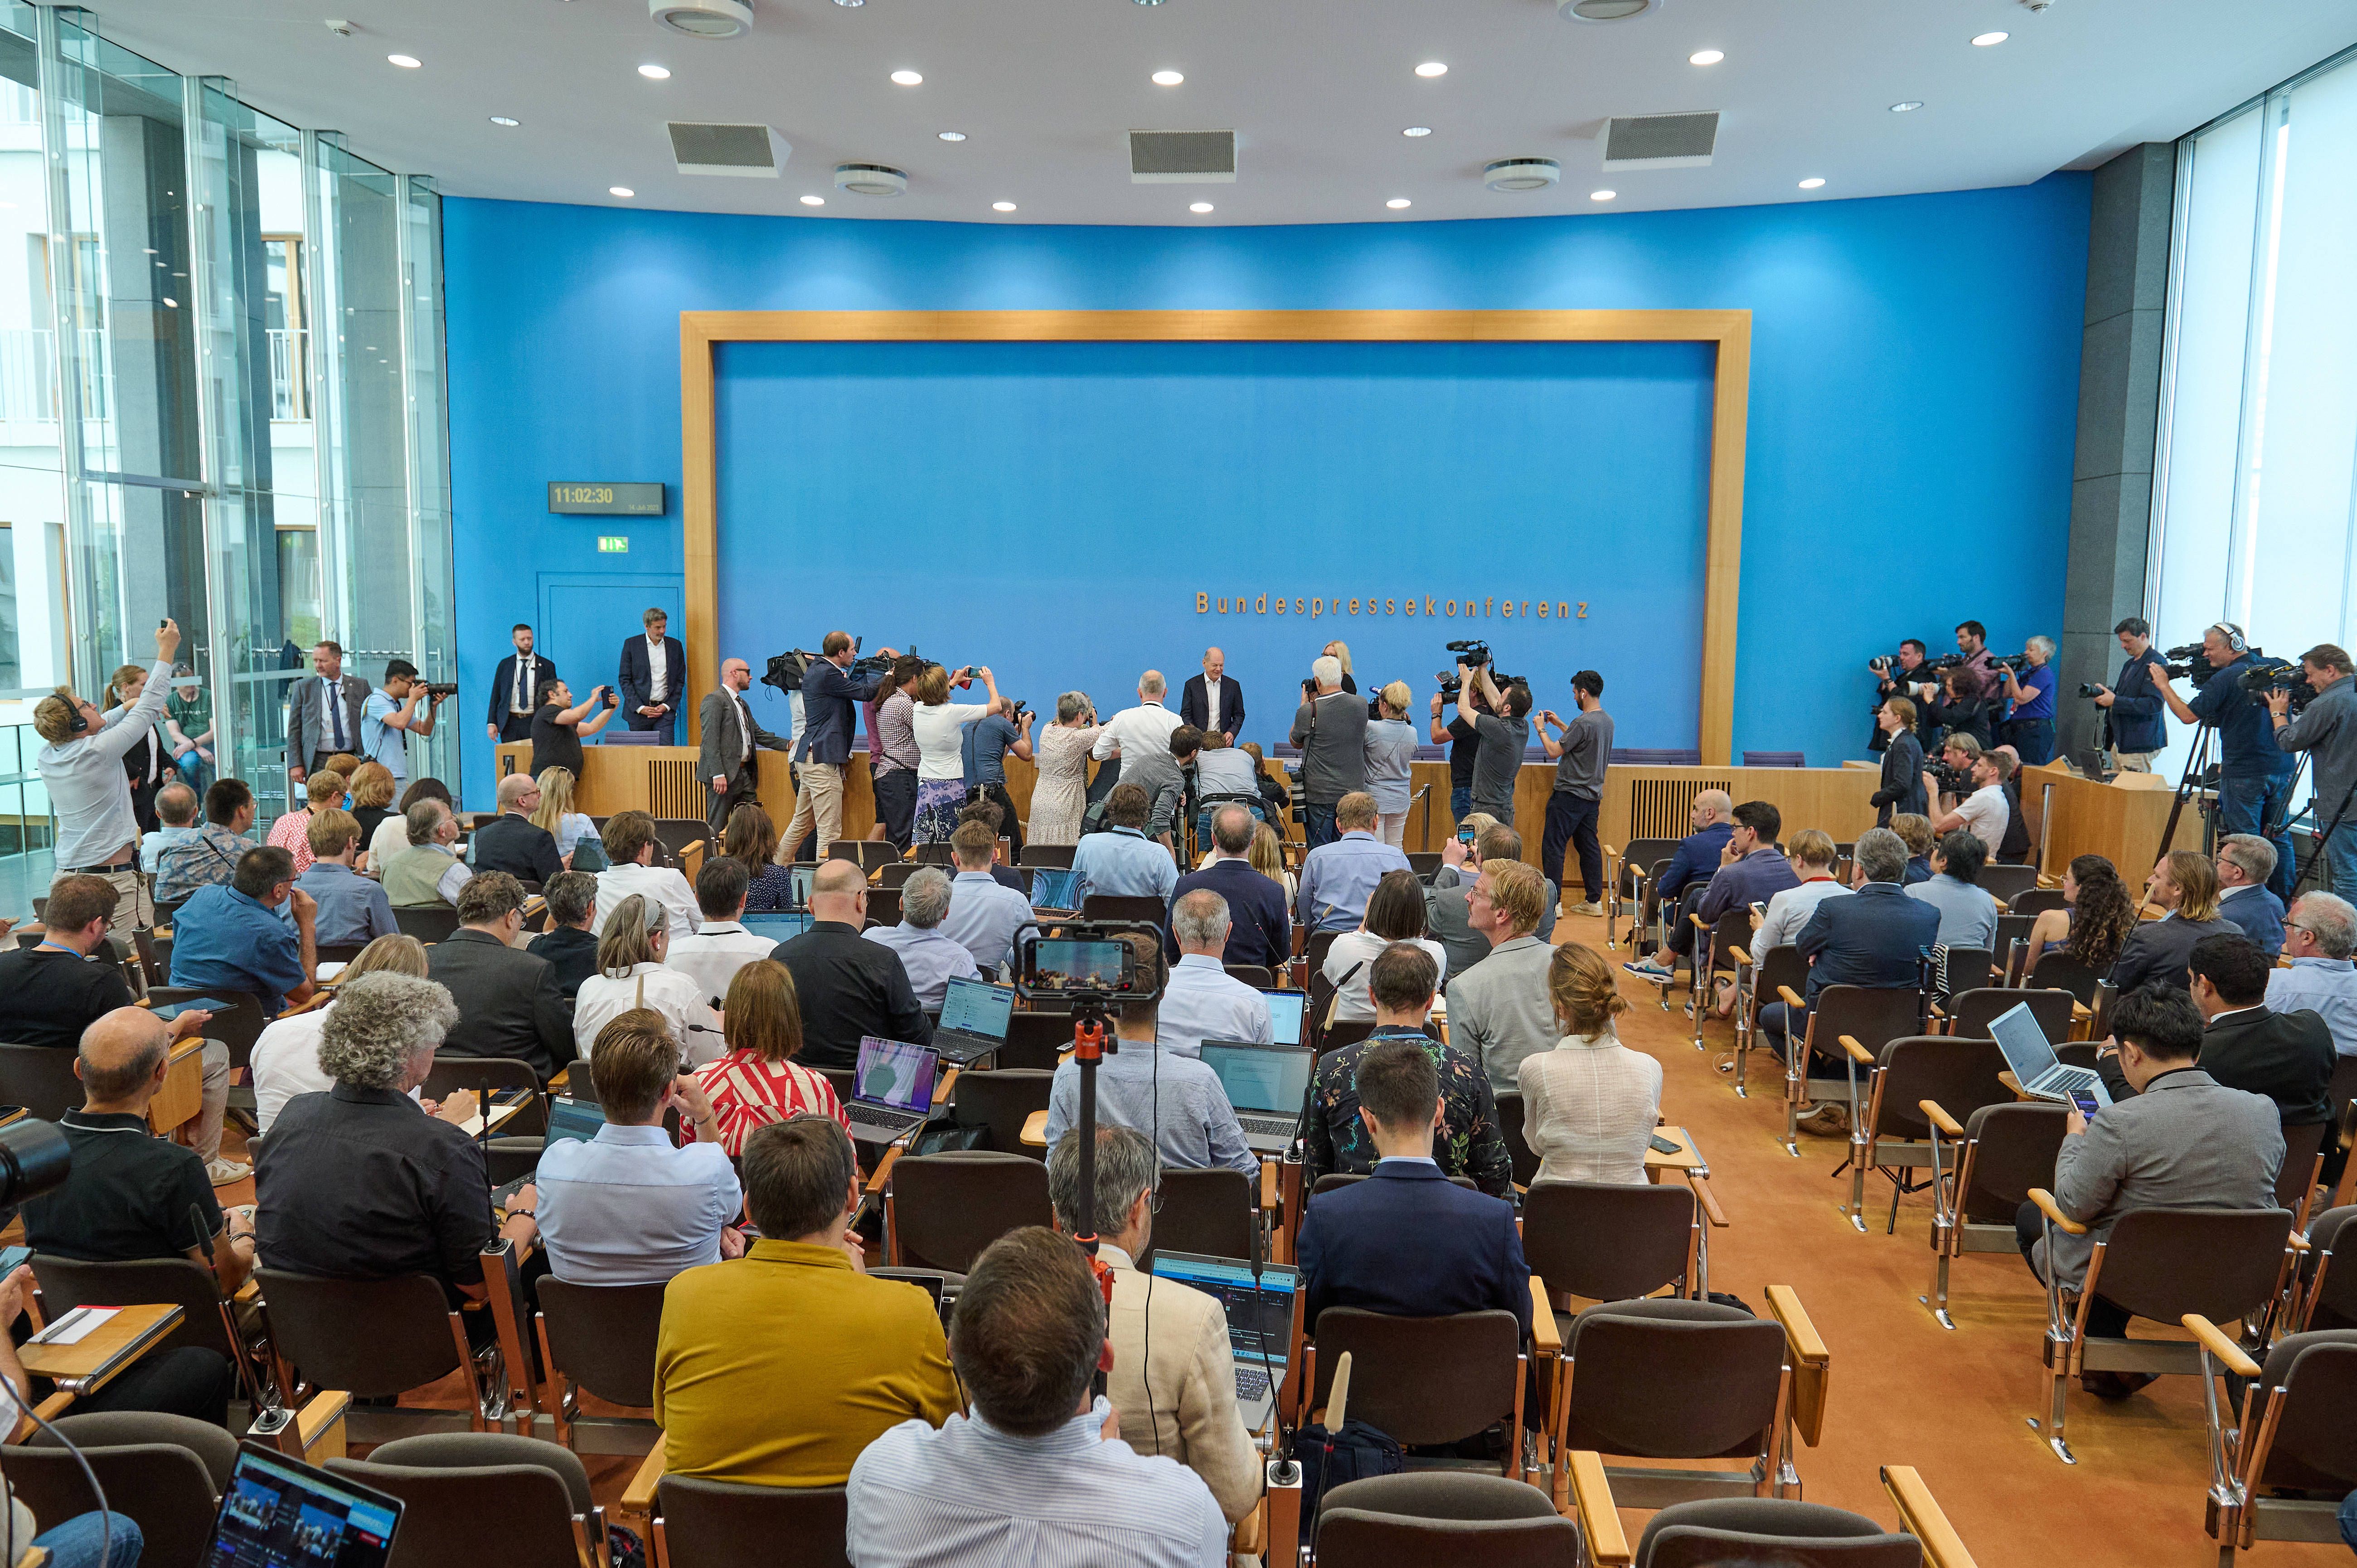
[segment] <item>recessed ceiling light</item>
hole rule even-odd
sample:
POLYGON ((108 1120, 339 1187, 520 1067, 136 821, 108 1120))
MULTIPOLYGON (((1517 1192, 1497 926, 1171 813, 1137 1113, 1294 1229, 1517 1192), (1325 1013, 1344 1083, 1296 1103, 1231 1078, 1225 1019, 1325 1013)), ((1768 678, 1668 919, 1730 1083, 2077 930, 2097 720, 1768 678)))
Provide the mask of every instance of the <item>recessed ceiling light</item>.
POLYGON ((1011 212, 1017 210, 1017 204, 1011 201, 1001 200, 993 203, 993 209, 1001 212, 1011 212))
POLYGON ((422 63, 417 58, 404 54, 395 53, 387 56, 389 62, 399 68, 409 69, 419 69, 422 63))
POLYGON ((1617 199, 1617 191, 1610 189, 1600 189, 1590 192, 1590 199, 1598 202, 1608 202, 1617 199))
POLYGON ((639 74, 651 81, 661 81, 667 80, 673 75, 669 68, 654 63, 643 63, 637 68, 639 74))
POLYGON ((911 87, 921 84, 923 78, 921 74, 915 70, 906 69, 893 71, 890 75, 890 81, 896 84, 911 87))
POLYGON ((1823 188, 1826 182, 1822 177, 1813 177, 1798 181, 1799 189, 1812 190, 1823 188))
POLYGON ((632 198, 635 193, 632 188, 620 186, 609 187, 609 194, 617 198, 627 199, 632 198))
POLYGON ((1405 136, 1412 138, 1419 138, 1427 136, 1432 134, 1432 128, 1426 126, 1411 126, 1404 129, 1402 134, 1405 136))
POLYGON ((504 127, 514 127, 520 125, 520 121, 512 117, 499 115, 494 115, 490 117, 491 124, 504 127))
POLYGON ((1445 62, 1436 61, 1427 61, 1418 64, 1415 69, 1415 74, 1423 78, 1437 78, 1446 74, 1448 69, 1445 62))
POLYGON ((1175 70, 1165 70, 1152 72, 1151 80, 1155 84, 1168 87, 1182 84, 1185 79, 1182 73, 1175 70))
POLYGON ((800 200, 802 205, 813 207, 820 207, 825 205, 825 199, 813 194, 807 194, 801 197, 800 200))
POLYGON ((1215 210, 1212 203, 1200 201, 1190 204, 1189 211, 1199 214, 1207 214, 1215 210))
POLYGON ((1725 57, 1723 51, 1716 49, 1702 49, 1689 56, 1689 63, 1697 66, 1710 66, 1722 62, 1725 57))
POLYGON ((1396 210, 1408 209, 1412 204, 1410 199, 1401 198, 1394 198, 1387 200, 1386 204, 1387 208, 1396 210))
POLYGON ((836 5, 849 8, 856 8, 864 5, 866 0, 835 0, 836 5))
POLYGON ((2009 34, 2004 31, 1990 31, 1974 37, 1970 41, 1975 47, 1990 47, 2000 44, 2007 40, 2009 34))
POLYGON ((169 296, 162 296, 162 302, 167 307, 178 308, 177 300, 169 296))
POLYGON ((1924 106, 1921 101, 1903 101, 1889 105, 1890 112, 1896 113, 1910 113, 1920 109, 1924 106))
POLYGON ((952 131, 945 131, 937 134, 938 139, 950 143, 961 143, 968 139, 965 133, 952 131))

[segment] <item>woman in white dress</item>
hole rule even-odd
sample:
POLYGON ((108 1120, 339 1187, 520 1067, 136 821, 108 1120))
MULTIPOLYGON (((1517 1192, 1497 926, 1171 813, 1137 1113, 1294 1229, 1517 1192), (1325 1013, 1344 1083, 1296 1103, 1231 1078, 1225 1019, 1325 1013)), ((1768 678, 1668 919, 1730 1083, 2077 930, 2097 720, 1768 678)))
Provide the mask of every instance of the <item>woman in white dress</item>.
POLYGON ((1329 947, 1321 971, 1327 980, 1341 988, 1334 1017, 1337 1022, 1372 1021, 1375 1017, 1370 989, 1373 960, 1393 942, 1412 942, 1432 956, 1441 979, 1448 973, 1446 948, 1427 936, 1427 908, 1421 882, 1413 871, 1394 870, 1384 875, 1370 896, 1360 929, 1339 935, 1329 947))
POLYGON ((1030 844, 1075 845, 1086 807, 1088 756, 1100 732, 1092 704, 1084 692, 1064 693, 1058 700, 1056 722, 1039 732, 1036 746, 1037 779, 1033 787, 1026 840, 1030 844))
POLYGON ((600 1030, 622 1012, 643 1007, 660 1014, 686 1066, 699 1066, 723 1055, 725 1047, 721 1018, 707 1004, 700 985, 687 974, 663 967, 669 940, 668 914, 661 902, 635 893, 619 901, 605 921, 597 948, 599 973, 583 982, 576 998, 574 1017, 577 1056, 587 1061, 600 1030))
MULTIPOLYGON (((953 680, 942 665, 931 664, 913 684, 910 725, 920 750, 917 803, 913 836, 915 843, 947 843, 957 827, 957 812, 965 799, 962 727, 988 714, 989 703, 952 703, 948 699, 953 680)), ((973 676, 981 679, 995 703, 998 695, 992 671, 985 667, 971 667, 972 677, 962 676, 959 684, 970 685, 973 676)))
POLYGON ((1635 1185, 1645 1184, 1644 1154, 1659 1118, 1663 1069, 1655 1058, 1620 1045, 1612 1020, 1627 1009, 1610 964, 1595 950, 1573 941, 1557 946, 1547 974, 1550 1001, 1563 1036, 1554 1049, 1527 1056, 1519 1066, 1519 1085, 1524 1099, 1524 1142, 1542 1159, 1535 1180, 1565 1180, 1635 1185))

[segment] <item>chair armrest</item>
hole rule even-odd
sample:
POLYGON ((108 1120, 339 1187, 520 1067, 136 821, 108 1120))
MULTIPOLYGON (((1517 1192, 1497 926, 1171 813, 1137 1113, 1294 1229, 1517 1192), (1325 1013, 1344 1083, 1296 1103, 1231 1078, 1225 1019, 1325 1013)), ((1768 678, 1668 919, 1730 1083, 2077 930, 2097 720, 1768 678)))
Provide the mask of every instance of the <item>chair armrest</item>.
POLYGON ((1712 1228, 1727 1228, 1728 1222, 1717 1202, 1707 1180, 1698 1173, 1689 1173, 1689 1183, 1712 1228))
POLYGON ((1748 948, 1738 945, 1729 950, 1729 955, 1733 960, 1738 970, 1751 965, 1755 962, 1748 948))
POLYGON ((883 1193, 890 1170, 903 1151, 903 1146, 897 1143, 888 1146, 878 1159, 877 1166, 864 1190, 866 1196, 878 1196, 883 1193))
POLYGON ((651 1516, 656 1504, 659 1486, 665 1468, 665 1447, 662 1435, 659 1431, 653 1446, 621 1494, 619 1508, 623 1514, 645 1518, 651 1516))
POLYGON ((1026 1145, 1033 1147, 1045 1147, 1048 1112, 1045 1109, 1029 1113, 1027 1117, 1020 1133, 1020 1139, 1026 1145))
POLYGON ((1933 1127, 1950 1138, 1961 1140, 1965 1136, 1964 1128, 1959 1123, 1934 1101, 1926 1099, 1919 1101, 1919 1109, 1933 1127))
POLYGON ((2193 1334, 2205 1351, 2234 1375, 2246 1379, 2257 1379, 2263 1369, 2236 1342, 2225 1335, 2209 1319, 2198 1314, 2186 1314, 2181 1319, 2183 1326, 2193 1334))
POLYGON ((2029 1198, 2054 1226, 2072 1235, 2084 1235, 2088 1233, 2088 1227, 2069 1218, 2060 1208, 2050 1192, 2045 1189, 2034 1187, 2028 1192, 2029 1198))
POLYGON ((1781 998, 1788 1007, 1806 1012, 1806 1003, 1788 985, 1779 985, 1778 990, 1781 998))
POLYGON ((1914 1467, 1894 1466, 1882 1467, 1880 1474, 1887 1491, 1898 1508, 1903 1528, 1921 1543, 1926 1568, 1975 1568, 1975 1562, 1914 1467))
POLYGON ((1529 1286, 1533 1314, 1532 1337, 1534 1349, 1541 1355, 1560 1357, 1562 1350, 1560 1334, 1555 1320, 1552 1302, 1542 1277, 1534 1273, 1530 1276, 1529 1286))
POLYGON ((1231 1556, 1242 1555, 1255 1556, 1260 1555, 1266 1525, 1267 1501, 1265 1498, 1255 1503, 1252 1510, 1232 1528, 1231 1556))
POLYGON ((1770 1310, 1784 1329, 1793 1366, 1792 1421, 1802 1439, 1812 1448, 1820 1444, 1827 1399, 1830 1370, 1829 1354, 1792 1287, 1770 1284, 1766 1292, 1770 1310))
POLYGON ((1689 914, 1687 918, 1690 922, 1698 931, 1707 932, 1713 929, 1712 924, 1698 914, 1689 914))
POLYGON ((2093 1016, 2093 1010, 2074 998, 2072 1004, 2072 1015, 2074 1022, 2091 1020, 2093 1016))
POLYGON ((1265 1211, 1273 1211, 1278 1207, 1280 1196, 1277 1167, 1282 1164, 1282 1160, 1273 1156, 1264 1156, 1261 1162, 1257 1198, 1259 1208, 1265 1211))
POLYGON ((1767 1301, 1771 1314, 1785 1329, 1789 1344, 1796 1359, 1812 1365, 1822 1366, 1829 1362, 1829 1353, 1793 1288, 1788 1285, 1772 1284, 1766 1287, 1767 1301))
POLYGON ((1876 1065, 1878 1058, 1851 1036, 1844 1035, 1838 1037, 1838 1042, 1848 1056, 1859 1065, 1870 1068, 1876 1065))
POLYGON ((1619 1517, 1601 1455, 1590 1451, 1574 1451, 1568 1457, 1570 1486, 1588 1562, 1596 1568, 1625 1568, 1634 1561, 1619 1517))

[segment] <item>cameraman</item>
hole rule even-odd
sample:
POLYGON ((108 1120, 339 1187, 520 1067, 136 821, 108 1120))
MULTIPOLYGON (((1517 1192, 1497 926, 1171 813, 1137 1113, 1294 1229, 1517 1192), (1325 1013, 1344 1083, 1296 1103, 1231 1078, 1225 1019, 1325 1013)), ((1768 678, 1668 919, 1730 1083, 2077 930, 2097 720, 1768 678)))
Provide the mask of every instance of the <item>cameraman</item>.
POLYGON ((2055 674, 2050 664, 2056 648, 2051 639, 2040 635, 2027 639, 2022 655, 2030 667, 2018 674, 2010 664, 2000 665, 2003 695, 2011 703, 2010 715, 2004 726, 2004 743, 2011 746, 2024 766, 2041 766, 2051 760, 2054 747, 2055 674))
MULTIPOLYGON (((1431 701, 1429 737, 1434 745, 1450 744, 1448 761, 1451 774, 1450 811, 1452 822, 1462 822, 1472 811, 1472 780, 1480 741, 1472 724, 1451 714, 1444 725, 1444 714, 1448 693, 1437 691, 1431 701)), ((1477 694, 1477 711, 1487 711, 1477 694)))
POLYGON ((1920 713, 1921 700, 1937 674, 1925 669, 1929 650, 1921 639, 1901 639, 1896 664, 1883 667, 1878 690, 1880 697, 1903 696, 1910 700, 1910 706, 1918 709, 1918 724, 1915 732, 1920 749, 1927 749, 1937 735, 1920 713))
POLYGON ((2120 621, 2114 630, 2127 660, 2113 687, 2096 685, 2093 700, 2108 713, 2113 763, 2119 771, 2151 772, 2153 757, 2167 745, 2158 678, 2166 662, 2152 650, 2149 625, 2143 618, 2130 617, 2120 621))
POLYGON ((2288 904, 2295 857, 2287 829, 2294 759, 2276 743, 2267 704, 2243 689, 2240 679, 2257 660, 2240 628, 2222 621, 2205 628, 2201 652, 2212 672, 2190 703, 2177 695, 2165 668, 2155 674, 2161 696, 2181 723, 2211 725, 2220 738, 2222 760, 2217 793, 2219 834, 2251 833, 2266 839, 2277 850, 2278 863, 2268 886, 2288 904))
POLYGON ((2322 847, 2331 890, 2341 897, 2357 902, 2357 686, 2350 653, 2336 645, 2321 644, 2301 655, 2302 671, 2315 695, 2296 718, 2288 714, 2290 692, 2278 688, 2266 697, 2277 745, 2286 752, 2314 751, 2312 818, 2316 833, 2330 833, 2322 847))
POLYGON ((1006 786, 1005 758, 1009 752, 1028 762, 1034 758, 1030 732, 1035 714, 1011 698, 997 696, 991 700, 986 715, 967 725, 962 742, 963 770, 969 801, 986 800, 999 805, 1012 858, 1019 861, 1024 844, 1023 831, 1006 786))
POLYGON ((1954 631, 1958 653, 1966 666, 1979 672, 1986 684, 1993 687, 1996 682, 1999 667, 1996 656, 1987 649, 1986 627, 1975 619, 1957 624, 1954 631))
POLYGON ((416 667, 405 659, 394 658, 387 662, 382 685, 370 695, 364 705, 360 731, 361 760, 380 763, 393 774, 397 796, 406 786, 406 739, 413 736, 422 738, 431 736, 445 693, 434 692, 419 679, 416 667), (426 711, 421 715, 417 710, 421 697, 427 700, 426 711))
POLYGON ((1528 741, 1530 726, 1527 715, 1534 701, 1527 683, 1518 681, 1501 694, 1491 677, 1491 663, 1486 662, 1470 669, 1460 661, 1456 668, 1461 686, 1457 708, 1459 720, 1473 726, 1479 739, 1473 779, 1472 808, 1511 826, 1514 820, 1514 793, 1528 741), (1475 701, 1477 691, 1491 712, 1476 713, 1475 701))

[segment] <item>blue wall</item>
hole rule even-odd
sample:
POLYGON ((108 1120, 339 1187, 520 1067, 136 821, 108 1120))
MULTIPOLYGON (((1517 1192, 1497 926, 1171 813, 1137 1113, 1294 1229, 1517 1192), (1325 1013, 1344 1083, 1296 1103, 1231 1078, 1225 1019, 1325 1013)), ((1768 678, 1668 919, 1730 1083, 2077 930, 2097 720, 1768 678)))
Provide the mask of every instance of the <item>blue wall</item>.
MULTIPOLYGON (((1943 645, 1944 628, 1976 616, 2001 647, 2060 629, 2089 209, 2086 177, 2060 174, 2026 188, 1868 200, 1576 218, 1250 229, 1060 228, 712 216, 451 199, 445 207, 457 603, 469 739, 511 622, 535 619, 544 581, 577 585, 608 570, 640 582, 680 569, 677 313, 683 309, 1749 307, 1754 325, 1735 746, 1804 749, 1818 766, 1862 754, 1871 688, 1862 660, 1909 634, 1943 645), (671 516, 624 521, 550 517, 543 486, 551 478, 662 479, 673 487, 671 516), (599 533, 627 533, 630 554, 599 556, 599 533)), ((772 591, 807 642, 832 623, 834 574, 874 542, 833 532, 777 554, 772 591)), ((565 622, 543 628, 543 647, 581 684, 606 679, 629 628, 565 622)), ((1647 661, 1692 657, 1649 625, 1624 628, 1580 659, 1632 691, 1647 661)), ((1116 662, 1189 671, 1200 629, 1176 618, 1116 662)), ((468 798, 489 796, 488 750, 468 745, 468 798)), ((1526 544, 1507 523, 1490 542, 1507 563, 1526 544)), ((1247 671, 1265 718, 1275 681, 1247 671)), ((1178 566, 1169 587, 1192 588, 1200 574, 1178 566)))

